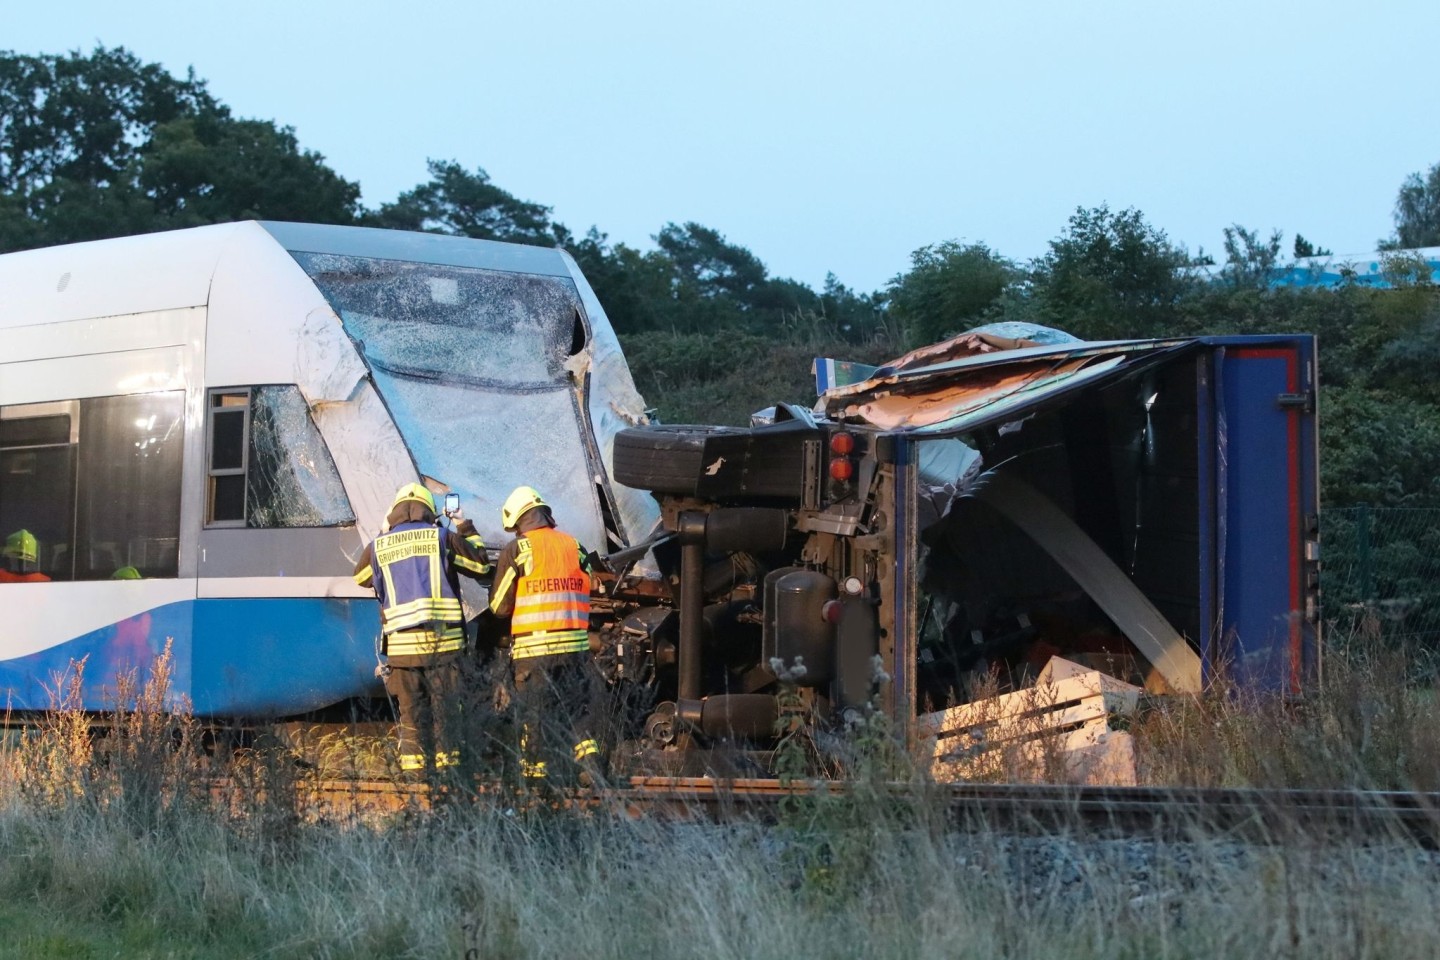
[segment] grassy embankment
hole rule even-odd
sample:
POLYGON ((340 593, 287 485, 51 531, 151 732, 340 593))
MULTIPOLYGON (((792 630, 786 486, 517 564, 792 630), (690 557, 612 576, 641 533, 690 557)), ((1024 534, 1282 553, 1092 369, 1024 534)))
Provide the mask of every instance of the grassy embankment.
MULTIPOLYGON (((218 810, 198 787, 214 768, 192 744, 193 724, 164 710, 163 672, 93 749, 86 717, 60 708, 31 736, 9 738, 0 759, 0 957, 737 957, 1144 957, 1285 956, 1310 958, 1434 956, 1440 948, 1440 860, 1382 836, 1364 848, 1298 843, 1243 847, 1228 839, 1098 841, 1080 832, 1023 840, 996 834, 955 836, 939 829, 940 815, 917 788, 914 803, 858 799, 797 803, 780 826, 675 824, 525 808, 511 795, 443 809, 346 823, 303 821, 290 806, 302 772, 280 751, 255 751, 234 770, 242 786, 237 808, 218 810)), ((1173 702, 1152 709, 1134 725, 1148 782, 1434 788, 1440 785, 1440 716, 1433 701, 1398 680, 1406 664, 1393 652, 1356 648, 1332 657, 1325 684, 1302 706, 1227 698, 1173 702)))

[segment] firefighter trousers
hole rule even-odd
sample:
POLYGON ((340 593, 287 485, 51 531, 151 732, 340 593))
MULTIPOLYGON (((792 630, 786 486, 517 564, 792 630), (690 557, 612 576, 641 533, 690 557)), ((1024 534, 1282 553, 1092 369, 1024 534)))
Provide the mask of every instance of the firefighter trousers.
POLYGON ((521 727, 521 760, 523 773, 530 777, 550 776, 560 771, 575 772, 600 768, 602 762, 594 725, 594 707, 596 695, 595 674, 590 652, 586 651, 511 660, 521 727))
POLYGON ((453 765, 459 762, 458 721, 460 682, 459 656, 452 654, 426 658, 421 666, 391 666, 386 682, 387 692, 396 699, 399 716, 398 732, 401 771, 423 771, 428 765, 438 769, 453 765))

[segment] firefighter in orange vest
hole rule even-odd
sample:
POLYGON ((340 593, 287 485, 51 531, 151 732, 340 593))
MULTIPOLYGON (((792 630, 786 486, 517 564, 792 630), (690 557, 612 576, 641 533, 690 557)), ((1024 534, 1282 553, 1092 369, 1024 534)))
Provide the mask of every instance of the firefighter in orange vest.
POLYGON ((513 491, 502 506, 502 526, 517 536, 502 551, 496 565, 496 579, 491 591, 490 609, 496 616, 510 618, 510 656, 517 694, 524 714, 521 737, 522 771, 527 777, 545 777, 557 757, 566 756, 579 766, 581 782, 597 780, 602 761, 591 723, 591 656, 588 637, 592 567, 586 550, 572 537, 556 529, 551 510, 535 489, 522 486, 513 491))
POLYGON ((28 530, 22 529, 10 534, 6 539, 3 551, 4 564, 0 568, 0 583, 50 582, 51 578, 37 570, 38 548, 38 541, 28 530))
POLYGON ((376 538, 357 563, 354 578, 360 586, 372 586, 381 605, 385 685, 399 706, 399 749, 402 774, 423 774, 428 763, 437 769, 455 765, 460 751, 445 716, 457 708, 461 654, 466 643, 458 574, 479 580, 490 571, 484 544, 468 519, 453 529, 437 526, 434 499, 423 485, 412 483, 399 488, 387 519, 387 532, 376 538))

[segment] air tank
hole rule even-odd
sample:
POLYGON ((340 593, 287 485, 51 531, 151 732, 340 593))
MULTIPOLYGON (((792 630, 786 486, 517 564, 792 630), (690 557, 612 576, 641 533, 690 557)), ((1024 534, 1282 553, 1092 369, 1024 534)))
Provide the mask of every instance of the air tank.
POLYGON ((835 657, 835 627, 824 618, 823 609, 826 602, 836 597, 837 587, 834 579, 820 572, 802 568, 789 567, 773 571, 765 578, 763 653, 767 666, 772 658, 779 658, 788 669, 798 657, 803 659, 805 674, 797 680, 798 686, 823 687, 833 680, 835 657))

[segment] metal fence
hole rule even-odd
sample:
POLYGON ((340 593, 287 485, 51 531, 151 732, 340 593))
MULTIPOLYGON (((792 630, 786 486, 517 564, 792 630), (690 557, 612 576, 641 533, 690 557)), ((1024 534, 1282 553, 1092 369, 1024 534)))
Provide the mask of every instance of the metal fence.
POLYGON ((1322 616, 1342 636, 1367 624, 1375 624, 1390 641, 1440 650, 1440 508, 1381 508, 1364 505, 1322 510, 1322 616))

